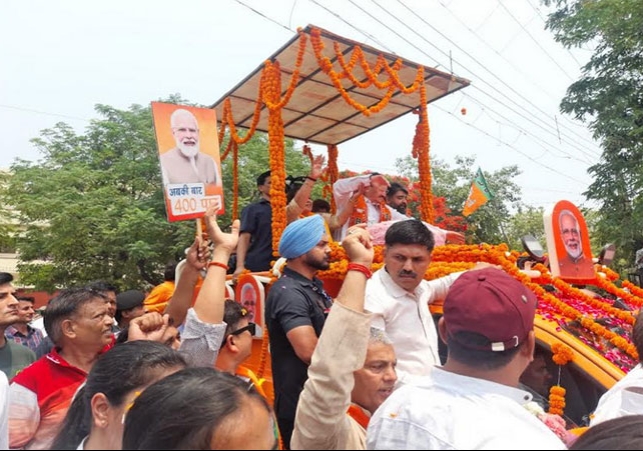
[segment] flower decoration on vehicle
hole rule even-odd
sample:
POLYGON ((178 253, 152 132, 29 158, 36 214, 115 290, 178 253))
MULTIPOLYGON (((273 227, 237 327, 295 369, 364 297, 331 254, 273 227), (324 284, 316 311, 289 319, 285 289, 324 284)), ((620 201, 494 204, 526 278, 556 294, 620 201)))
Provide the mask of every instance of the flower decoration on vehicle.
MULTIPOLYGON (((627 371, 634 366, 638 358, 636 350, 630 339, 633 317, 632 312, 614 307, 614 301, 599 296, 593 297, 558 278, 553 277, 546 266, 541 264, 534 265, 533 269, 540 272, 540 276, 533 280, 519 270, 516 263, 520 255, 517 251, 509 251, 507 244, 495 245, 480 244, 476 245, 449 245, 436 247, 432 254, 432 261, 425 275, 426 280, 430 280, 470 268, 478 261, 482 261, 498 265, 509 274, 529 287, 537 296, 539 300, 538 314, 544 319, 556 323, 560 330, 566 330, 594 349, 623 371, 627 371)), ((342 280, 347 268, 340 262, 348 260, 340 243, 331 243, 331 261, 335 262, 328 270, 319 272, 320 279, 342 280)), ((600 285, 609 288, 609 292, 617 293, 633 311, 637 305, 643 305, 643 298, 618 287, 611 281, 603 279, 600 285)), ((375 246, 375 256, 371 270, 375 271, 383 265, 383 246, 375 246)))

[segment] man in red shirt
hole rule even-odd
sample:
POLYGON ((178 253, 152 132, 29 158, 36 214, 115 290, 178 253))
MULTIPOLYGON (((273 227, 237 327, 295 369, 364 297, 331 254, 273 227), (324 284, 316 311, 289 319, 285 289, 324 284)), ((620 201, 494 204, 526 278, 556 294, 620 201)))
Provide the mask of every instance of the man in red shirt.
POLYGON ((85 381, 87 374, 101 353, 108 349, 113 344, 112 324, 114 319, 109 315, 107 298, 96 291, 86 288, 74 288, 63 291, 50 301, 44 315, 45 327, 55 346, 50 353, 44 356, 21 372, 13 379, 10 387, 9 430, 10 448, 48 449, 71 403, 74 394, 79 386, 85 381))

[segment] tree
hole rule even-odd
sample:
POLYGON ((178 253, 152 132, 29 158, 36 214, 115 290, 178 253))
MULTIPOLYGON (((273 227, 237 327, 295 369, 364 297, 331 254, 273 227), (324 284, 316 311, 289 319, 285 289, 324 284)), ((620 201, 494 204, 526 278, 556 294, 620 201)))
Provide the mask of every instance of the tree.
MULTIPOLYGON (((490 188, 495 194, 495 198, 484 205, 466 219, 466 227, 468 240, 478 242, 499 243, 508 241, 504 228, 511 215, 511 211, 521 207, 521 189, 512 179, 520 174, 518 166, 508 166, 492 173, 484 172, 485 178, 490 188)), ((458 156, 455 160, 457 165, 453 169, 446 163, 438 159, 432 160, 433 193, 436 198, 444 198, 446 203, 445 208, 450 211, 450 215, 456 217, 460 216, 477 168, 475 164, 475 158, 458 156)), ((411 156, 396 159, 396 165, 399 171, 405 175, 417 178, 417 167, 415 161, 411 156)))
MULTIPOLYGON (((13 253, 15 250, 15 238, 18 231, 17 222, 15 212, 9 209, 6 204, 0 201, 0 253, 13 253)), ((9 172, 0 171, 0 188, 5 186, 10 176, 9 172)))
MULTIPOLYGON (((239 188, 238 192, 239 206, 239 216, 243 207, 259 199, 256 182, 256 178, 262 173, 270 169, 268 146, 268 135, 258 132, 245 144, 240 146, 238 166, 239 170, 239 188)), ((285 159, 287 174, 293 176, 303 176, 308 175, 310 168, 309 159, 302 154, 301 150, 295 149, 293 139, 286 139, 285 148, 285 159)), ((232 224, 232 201, 234 197, 233 188, 233 166, 232 155, 229 155, 222 163, 223 181, 226 211, 221 220, 223 224, 232 224)), ((321 186, 316 186, 311 197, 320 196, 321 186)), ((227 134, 221 147, 222 151, 227 147, 228 139, 227 134)))
MULTIPOLYGON (((12 174, 1 188, 0 194, 6 203, 14 208, 24 231, 15 238, 21 262, 19 266, 21 282, 51 292, 58 288, 82 284, 91 280, 104 279, 115 283, 121 288, 144 288, 161 282, 164 264, 169 260, 179 260, 193 240, 195 229, 193 220, 170 223, 166 219, 158 157, 150 108, 134 104, 127 110, 121 110, 105 105, 96 105, 100 118, 92 121, 84 134, 78 134, 64 122, 42 132, 40 137, 33 140, 43 157, 35 163, 18 159, 11 167, 12 174)), ((259 132, 248 144, 240 149, 240 208, 249 202, 256 188, 255 177, 268 167, 267 139, 259 132)), ((293 150, 293 143, 289 140, 287 154, 299 171, 305 164, 305 157, 293 150)), ((222 165, 227 188, 232 186, 230 162, 225 161, 222 165)), ((165 102, 188 104, 178 96, 172 96, 165 102)), ((226 192, 227 215, 231 209, 231 196, 229 188, 226 192)))
POLYGON ((544 229, 544 223, 543 219, 544 211, 543 207, 538 207, 526 206, 519 209, 508 221, 506 232, 509 239, 508 245, 511 249, 522 250, 521 238, 527 235, 533 235, 545 250, 546 246, 546 239, 544 229))
POLYGON ((554 34, 555 39, 568 48, 589 45, 595 47, 588 63, 583 67, 581 78, 570 86, 561 104, 561 111, 587 122, 596 139, 601 141, 602 153, 600 161, 589 168, 589 173, 594 176, 594 180, 585 193, 588 198, 599 202, 598 216, 594 233, 601 242, 615 242, 621 256, 632 265, 635 250, 643 246, 643 231, 640 227, 643 217, 643 200, 641 193, 643 186, 643 70, 643 11, 640 0, 609 0, 597 1, 575 0, 543 0, 546 5, 555 7, 555 11, 549 15, 547 26, 554 34))

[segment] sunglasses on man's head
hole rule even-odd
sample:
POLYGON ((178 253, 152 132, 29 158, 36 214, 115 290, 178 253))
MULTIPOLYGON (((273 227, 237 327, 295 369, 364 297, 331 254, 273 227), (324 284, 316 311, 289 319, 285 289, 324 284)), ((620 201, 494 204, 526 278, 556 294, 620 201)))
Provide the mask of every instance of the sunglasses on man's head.
POLYGON ((248 325, 242 328, 236 330, 230 333, 230 335, 238 335, 244 332, 245 331, 249 331, 253 337, 254 336, 256 335, 256 324, 251 322, 248 325))

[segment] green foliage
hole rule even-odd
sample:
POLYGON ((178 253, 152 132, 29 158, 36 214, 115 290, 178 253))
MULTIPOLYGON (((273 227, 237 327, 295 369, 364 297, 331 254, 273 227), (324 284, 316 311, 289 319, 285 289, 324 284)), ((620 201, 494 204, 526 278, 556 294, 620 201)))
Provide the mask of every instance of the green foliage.
POLYGON ((510 238, 508 243, 510 248, 522 251, 523 247, 521 242, 521 238, 526 235, 533 235, 540 243, 544 250, 546 247, 546 239, 544 229, 544 223, 543 219, 544 209, 541 207, 538 208, 530 206, 520 208, 513 216, 509 218, 506 230, 507 236, 510 238))
MULTIPOLYGON (((150 107, 134 105, 127 110, 121 110, 105 105, 97 105, 96 110, 100 118, 92 121, 83 134, 78 134, 69 126, 62 123, 42 132, 40 137, 33 140, 43 158, 36 163, 18 160, 11 167, 12 174, 0 187, 3 203, 15 210, 22 232, 14 236, 21 260, 19 267, 21 282, 48 291, 101 279, 116 283, 121 289, 142 288, 162 282, 163 268, 168 260, 179 260, 194 239, 195 221, 168 222, 166 218, 157 150, 150 107)), ((255 177, 269 167, 266 136, 258 133, 240 152, 240 208, 251 201, 256 190, 255 177)), ((287 144, 287 167, 299 173, 308 174, 307 159, 293 149, 293 144, 290 140, 287 144)), ((222 164, 226 191, 227 219, 230 223, 232 177, 231 160, 222 164)), ((178 95, 163 101, 170 103, 187 104, 178 95)))
MULTIPOLYGON (((518 166, 508 166, 492 173, 483 171, 486 180, 495 197, 466 218, 467 224, 467 240, 471 242, 485 242, 494 244, 511 241, 504 230, 511 211, 521 207, 521 189, 512 179, 520 174, 518 166)), ((459 156, 455 159, 457 167, 453 168, 443 161, 435 159, 431 162, 433 182, 433 196, 438 197, 444 197, 448 208, 455 215, 461 215, 462 210, 477 169, 474 157, 465 157, 459 156)), ((399 171, 405 175, 417 179, 417 166, 411 156, 396 160, 396 165, 399 171)))
MULTIPOLYGON (((240 214, 243 207, 259 199, 256 182, 256 178, 262 173, 270 169, 268 146, 268 136, 263 133, 255 133, 246 144, 239 147, 239 160, 238 164, 239 172, 238 206, 240 214)), ((285 146, 285 160, 287 175, 302 176, 308 175, 310 168, 310 163, 307 157, 303 155, 301 151, 294 148, 294 143, 292 139, 286 139, 285 146)), ((231 153, 222 163, 223 182, 226 212, 221 218, 221 225, 230 225, 232 221, 232 209, 234 196, 233 191, 233 164, 231 153)), ((312 198, 320 197, 321 186, 316 186, 312 198)), ((227 147, 228 138, 227 134, 221 147, 221 153, 227 147)))
POLYGON ((635 250, 643 246, 643 231, 640 227, 643 217, 643 200, 641 194, 643 186, 643 92, 641 88, 643 80, 643 8, 640 0, 608 0, 596 1, 574 0, 544 0, 545 4, 554 6, 555 10, 549 17, 547 25, 553 32, 556 40, 568 47, 580 47, 588 44, 594 47, 591 59, 583 68, 581 78, 570 86, 561 104, 561 110, 589 123, 595 138, 601 140, 603 151, 600 161, 588 169, 594 180, 585 193, 587 198, 598 202, 599 206, 593 234, 599 242, 615 242, 622 262, 627 266, 632 266, 635 250))

